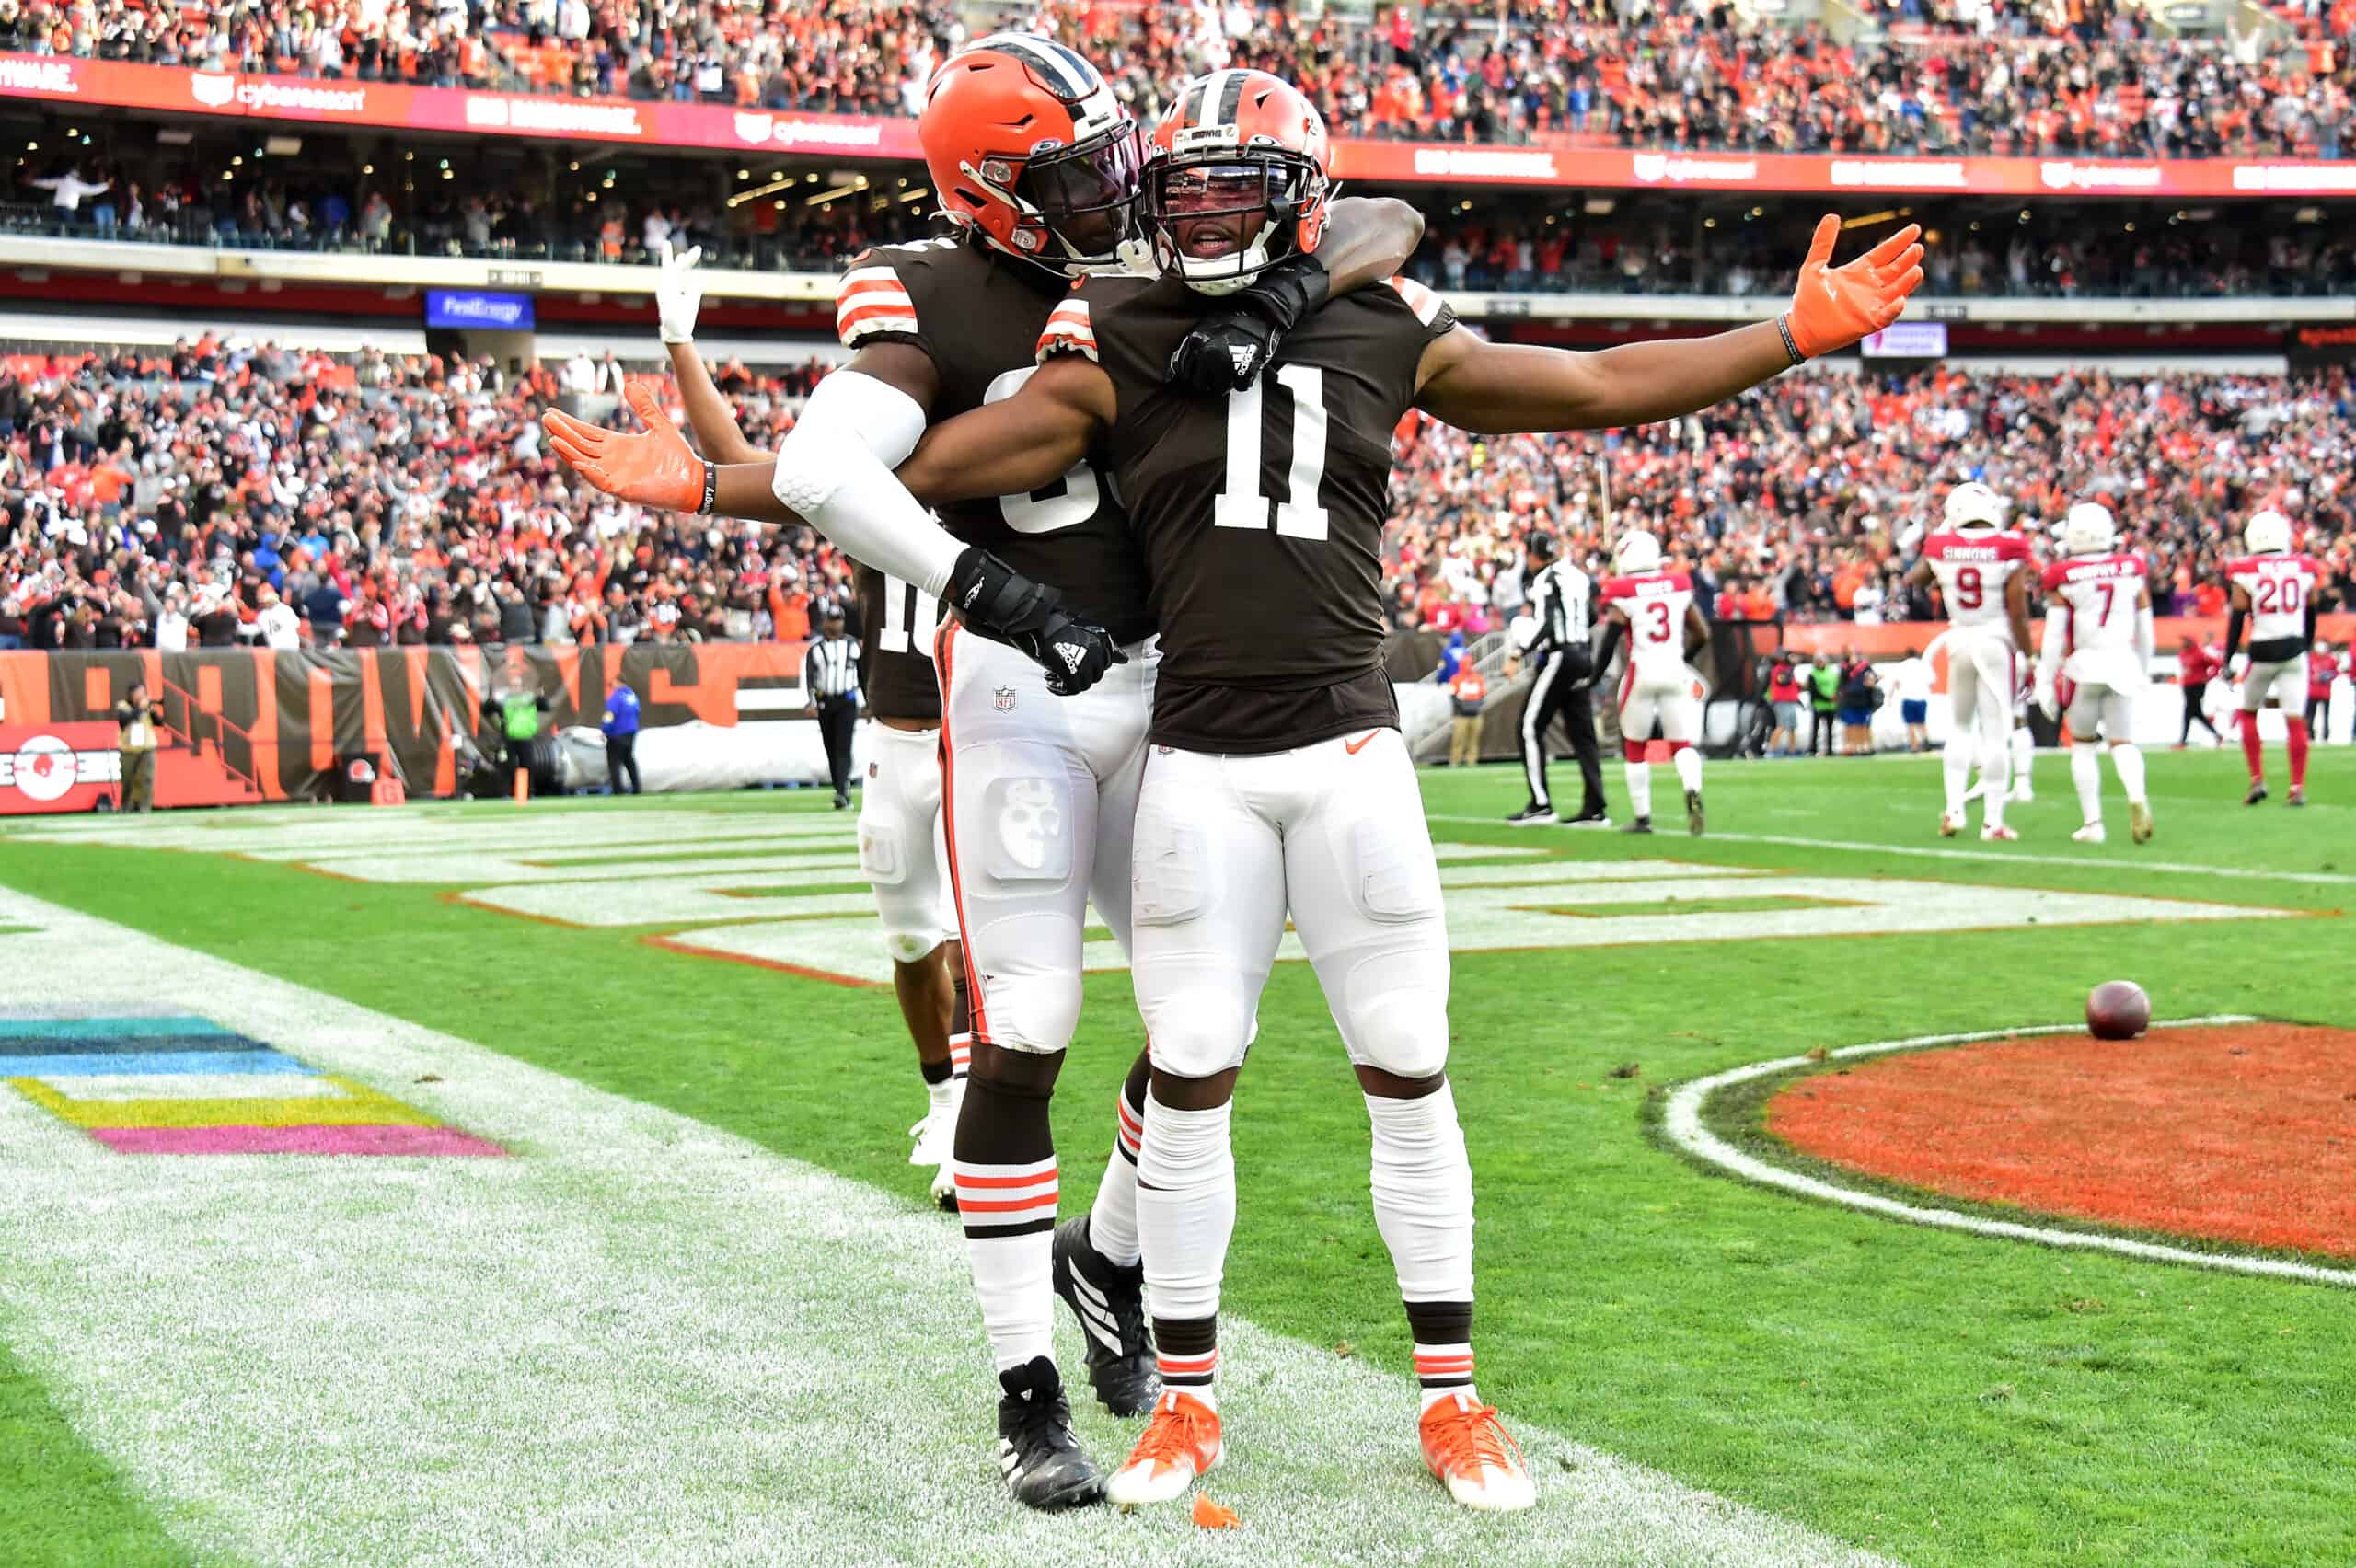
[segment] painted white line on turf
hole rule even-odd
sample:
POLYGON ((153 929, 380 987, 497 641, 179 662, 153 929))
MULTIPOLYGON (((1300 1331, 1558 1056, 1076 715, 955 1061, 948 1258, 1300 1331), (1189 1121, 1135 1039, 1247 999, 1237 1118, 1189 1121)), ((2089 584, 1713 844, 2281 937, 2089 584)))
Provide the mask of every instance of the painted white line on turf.
MULTIPOLYGON (((1911 1204, 1844 1186, 1771 1164, 1734 1147, 1709 1130, 1703 1120, 1710 1095, 1733 1085, 1807 1066, 1807 1056, 1790 1056, 1736 1068, 1678 1086, 1670 1094, 1664 1126, 1673 1143, 1700 1159, 1760 1184, 1917 1224, 2062 1248, 2108 1251, 2121 1256, 2356 1288, 2356 1271, 2332 1269, 2288 1260, 2213 1252, 2084 1231, 2017 1223, 1911 1204)), ((1830 1051, 1824 1060, 1842 1061, 1900 1051, 2028 1036, 2083 1033, 2083 1025, 2047 1025, 2028 1028, 1934 1035, 1854 1045, 1830 1051)), ((2213 1015, 2154 1022, 2153 1029, 2255 1022, 2249 1015, 2213 1015)))
MULTIPOLYGON (((995 1399, 954 1221, 698 1124, 385 1015, 0 889, 0 920, 33 926, 0 1006, 27 1015, 202 1014, 500 1142, 514 1159, 121 1156, 0 1089, 0 1330, 65 1412, 199 1555, 270 1563, 1446 1563, 1868 1564, 1881 1560, 1538 1428, 1519 1427, 1542 1492, 1532 1514, 1483 1517, 1454 1507, 1421 1469, 1410 1380, 1227 1319, 1229 1458, 1212 1490, 1242 1517, 1239 1531, 1198 1532, 1184 1509, 1031 1516, 1004 1499, 993 1454, 995 1399)), ((879 1084, 805 1073, 781 1050, 770 1093, 903 1092, 904 1053, 878 1050, 879 1084)), ((1081 1433, 1101 1458, 1118 1458, 1135 1432, 1084 1410, 1081 1433)), ((1080 1366, 1078 1339, 1057 1309, 1064 1365, 1080 1366)))
MULTIPOLYGON (((2356 873, 2284 871, 2147 859, 2139 851, 2103 859, 2075 855, 2038 856, 2032 852, 2007 853, 2003 851, 1835 840, 1800 836, 1712 832, 1702 842, 1757 843, 1865 853, 1993 862, 2033 867, 2073 867, 2206 875, 2219 878, 2338 885, 2356 883, 2356 873)), ((1437 823, 1495 823, 1489 818, 1432 813, 1428 820, 1437 823)))

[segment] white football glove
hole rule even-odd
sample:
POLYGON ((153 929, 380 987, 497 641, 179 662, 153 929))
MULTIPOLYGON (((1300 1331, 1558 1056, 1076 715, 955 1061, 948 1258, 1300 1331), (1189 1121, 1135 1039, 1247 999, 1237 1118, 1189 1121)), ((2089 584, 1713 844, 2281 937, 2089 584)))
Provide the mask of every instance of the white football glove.
POLYGON ((2058 723, 2061 716, 2055 683, 2040 669, 2034 679, 2035 703, 2050 721, 2058 723))
POLYGON ((667 345, 691 342, 702 289, 694 271, 701 257, 700 246, 676 254, 667 238, 659 244, 659 275, 656 292, 661 340, 667 345))

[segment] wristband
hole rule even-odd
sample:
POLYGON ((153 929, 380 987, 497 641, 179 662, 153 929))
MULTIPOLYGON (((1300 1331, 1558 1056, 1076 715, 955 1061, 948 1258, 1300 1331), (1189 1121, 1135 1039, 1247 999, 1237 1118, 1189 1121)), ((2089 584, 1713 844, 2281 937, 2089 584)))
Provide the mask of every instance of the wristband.
POLYGON ((708 515, 714 512, 716 503, 717 479, 717 466, 706 460, 702 465, 702 494, 698 513, 708 515))
POLYGON ((1790 325, 1789 313, 1776 317, 1776 324, 1784 347, 1790 358, 1791 365, 1797 366, 1805 363, 1806 359, 1797 345, 1790 325))

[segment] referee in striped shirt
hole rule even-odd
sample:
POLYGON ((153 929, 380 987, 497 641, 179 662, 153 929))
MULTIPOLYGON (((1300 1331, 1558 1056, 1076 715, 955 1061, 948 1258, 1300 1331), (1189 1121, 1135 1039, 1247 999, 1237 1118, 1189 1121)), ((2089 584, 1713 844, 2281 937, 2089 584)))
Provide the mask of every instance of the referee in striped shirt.
POLYGON ((822 622, 821 636, 805 653, 804 674, 810 699, 808 712, 818 720, 834 790, 834 807, 838 810, 849 806, 854 732, 860 702, 859 640, 847 635, 842 613, 830 607, 822 622))
POLYGON ((1558 559, 1553 536, 1541 532, 1532 534, 1526 547, 1530 634, 1520 652, 1537 664, 1519 725, 1520 751, 1530 791, 1529 804, 1507 820, 1517 826, 1564 822, 1577 825, 1608 826, 1598 742, 1594 730, 1591 688, 1595 675, 1590 651, 1592 583, 1587 573, 1566 560, 1558 559), (1564 818, 1555 813, 1547 780, 1546 732, 1558 717, 1568 732, 1582 774, 1583 800, 1577 815, 1564 818))

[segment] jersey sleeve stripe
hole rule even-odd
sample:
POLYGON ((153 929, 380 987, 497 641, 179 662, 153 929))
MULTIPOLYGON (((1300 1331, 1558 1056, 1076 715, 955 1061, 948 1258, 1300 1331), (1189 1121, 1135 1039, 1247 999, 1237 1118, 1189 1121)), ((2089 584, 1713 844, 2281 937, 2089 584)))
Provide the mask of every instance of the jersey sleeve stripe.
POLYGON ((884 332, 913 333, 918 329, 918 318, 914 309, 907 306, 864 306, 837 314, 838 337, 848 346, 861 339, 884 332))
POLYGON ((888 265, 876 265, 854 269, 844 273, 839 282, 839 291, 847 291, 862 285, 880 282, 897 287, 903 286, 894 269, 888 265))
POLYGON ((1077 352, 1094 362, 1099 357, 1088 302, 1075 298, 1059 303, 1051 312, 1036 348, 1036 357, 1043 361, 1051 354, 1061 352, 1077 352))
POLYGON ((1401 276, 1393 276, 1387 281, 1414 311, 1419 322, 1428 327, 1435 321, 1445 302, 1435 291, 1414 280, 1401 276))

